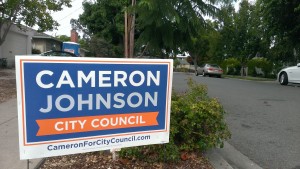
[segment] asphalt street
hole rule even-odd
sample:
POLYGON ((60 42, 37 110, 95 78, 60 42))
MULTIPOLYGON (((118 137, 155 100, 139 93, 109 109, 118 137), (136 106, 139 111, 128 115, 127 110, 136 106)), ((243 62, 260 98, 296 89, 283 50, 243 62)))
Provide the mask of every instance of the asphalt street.
POLYGON ((282 86, 275 82, 261 82, 222 78, 214 78, 198 76, 197 77, 192 74, 182 73, 174 73, 173 87, 177 91, 183 91, 188 88, 186 82, 189 77, 193 78, 198 83, 208 85, 208 94, 212 97, 218 98, 227 112, 226 116, 226 120, 232 133, 232 137, 228 142, 243 154, 263 168, 270 169, 300 169, 300 85, 296 85, 282 86))

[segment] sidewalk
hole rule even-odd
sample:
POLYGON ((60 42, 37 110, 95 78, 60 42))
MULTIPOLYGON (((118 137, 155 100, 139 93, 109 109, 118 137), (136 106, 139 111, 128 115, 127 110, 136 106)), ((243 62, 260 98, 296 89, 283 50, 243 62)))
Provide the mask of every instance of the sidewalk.
MULTIPOLYGON (((19 146, 18 127, 17 106, 17 99, 12 99, 0 104, 0 159, 0 163, 1 169, 27 169, 28 161, 26 160, 20 160, 19 151, 19 146)), ((42 159, 36 159, 32 160, 29 160, 29 169, 34 169, 41 160, 42 159)))

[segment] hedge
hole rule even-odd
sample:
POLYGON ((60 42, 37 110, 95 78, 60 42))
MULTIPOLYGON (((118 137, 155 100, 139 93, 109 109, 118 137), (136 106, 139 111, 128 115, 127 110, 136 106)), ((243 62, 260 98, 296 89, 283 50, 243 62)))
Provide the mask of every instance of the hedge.
POLYGON ((170 133, 170 141, 168 144, 160 145, 155 145, 135 147, 122 149, 120 156, 127 158, 132 158, 144 160, 149 162, 166 161, 179 161, 181 152, 204 151, 216 147, 222 147, 225 140, 230 138, 231 135, 227 125, 224 119, 225 112, 222 106, 217 99, 208 97, 207 91, 207 87, 203 85, 197 84, 190 79, 188 82, 189 89, 184 93, 179 93, 173 92, 172 97, 170 133))

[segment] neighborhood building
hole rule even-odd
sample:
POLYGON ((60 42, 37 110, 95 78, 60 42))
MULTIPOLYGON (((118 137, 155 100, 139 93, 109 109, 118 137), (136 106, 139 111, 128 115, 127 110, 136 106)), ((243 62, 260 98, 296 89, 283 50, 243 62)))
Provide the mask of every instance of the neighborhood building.
MULTIPOLYGON (((5 41, 0 47, 0 61, 5 60, 7 63, 7 67, 11 68, 15 66, 15 55, 32 55, 33 49, 41 53, 52 50, 60 51, 63 50, 63 44, 64 42, 56 38, 28 27, 23 26, 22 29, 18 28, 16 25, 12 25, 11 29, 9 31, 5 41)), ((75 30, 71 30, 71 42, 78 43, 78 34, 75 30)), ((84 58, 88 51, 79 47, 79 56, 84 58)))
POLYGON ((34 35, 32 38, 32 49, 34 49, 38 50, 42 53, 50 50, 54 50, 58 51, 62 50, 62 41, 56 38, 51 36, 44 33, 41 33, 36 31, 35 30, 34 35))
MULTIPOLYGON (((32 38, 34 35, 34 31, 33 29, 24 27, 22 30, 15 25, 12 25, 4 42, 0 47, 0 58, 5 58, 8 67, 14 67, 15 60, 15 56, 18 55, 27 55, 31 54, 32 50, 32 38)), ((4 30, 0 31, 3 32, 3 31, 4 30)))

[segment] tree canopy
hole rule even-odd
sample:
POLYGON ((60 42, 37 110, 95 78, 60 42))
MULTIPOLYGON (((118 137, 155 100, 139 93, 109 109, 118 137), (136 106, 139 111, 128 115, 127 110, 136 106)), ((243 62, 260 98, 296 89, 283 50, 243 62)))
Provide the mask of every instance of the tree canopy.
POLYGON ((79 23, 83 25, 94 38, 93 42, 98 42, 94 46, 105 46, 106 50, 117 55, 122 55, 124 48, 124 12, 136 13, 135 32, 135 37, 136 41, 135 45, 136 55, 147 54, 158 57, 168 57, 184 51, 188 51, 197 62, 221 62, 227 58, 235 58, 243 64, 255 57, 263 57, 275 63, 292 63, 299 62, 300 44, 300 1, 296 0, 260 0, 252 1, 244 0, 240 1, 238 10, 234 8, 233 1, 227 0, 189 0, 185 1, 171 0, 160 1, 158 0, 137 0, 135 5, 131 7, 131 1, 115 0, 96 0, 98 1, 84 3, 84 13, 80 16, 79 23))
POLYGON ((130 1, 112 0, 98 0, 94 3, 88 2, 84 2, 84 13, 80 16, 79 21, 81 24, 87 27, 91 34, 95 35, 116 46, 124 43, 124 12, 127 11, 136 13, 136 26, 135 37, 137 40, 135 47, 137 50, 146 45, 148 51, 168 57, 166 54, 179 50, 187 50, 189 45, 193 44, 192 39, 196 36, 198 36, 199 30, 205 27, 206 23, 204 16, 210 16, 215 17, 218 10, 215 4, 228 2, 228 0, 211 0, 207 1, 199 0, 190 0, 186 1, 170 0, 163 1, 157 0, 138 0, 135 6, 130 6, 130 1))
POLYGON ((51 12, 58 11, 62 10, 63 6, 71 7, 71 0, 5 0, 0 2, 0 46, 2 45, 12 25, 15 24, 21 28, 21 24, 31 27, 38 25, 39 31, 54 30, 58 25, 57 21, 53 20, 52 15, 51 17, 51 12))
POLYGON ((295 62, 297 59, 299 62, 300 38, 300 0, 257 0, 257 6, 262 14, 263 24, 268 41, 271 47, 270 53, 278 57, 273 58, 276 60, 283 60, 289 62, 295 62))
MULTIPOLYGON (((124 26, 124 10, 126 6, 127 2, 122 0, 98 0, 94 2, 96 3, 86 1, 83 4, 84 13, 79 16, 79 22, 83 27, 87 28, 86 34, 87 32, 91 38, 92 37, 93 46, 102 46, 106 48, 106 49, 110 48, 108 53, 116 53, 113 55, 120 55, 123 53, 122 44, 123 46, 124 26)), ((98 51, 96 48, 94 51, 98 51)))

